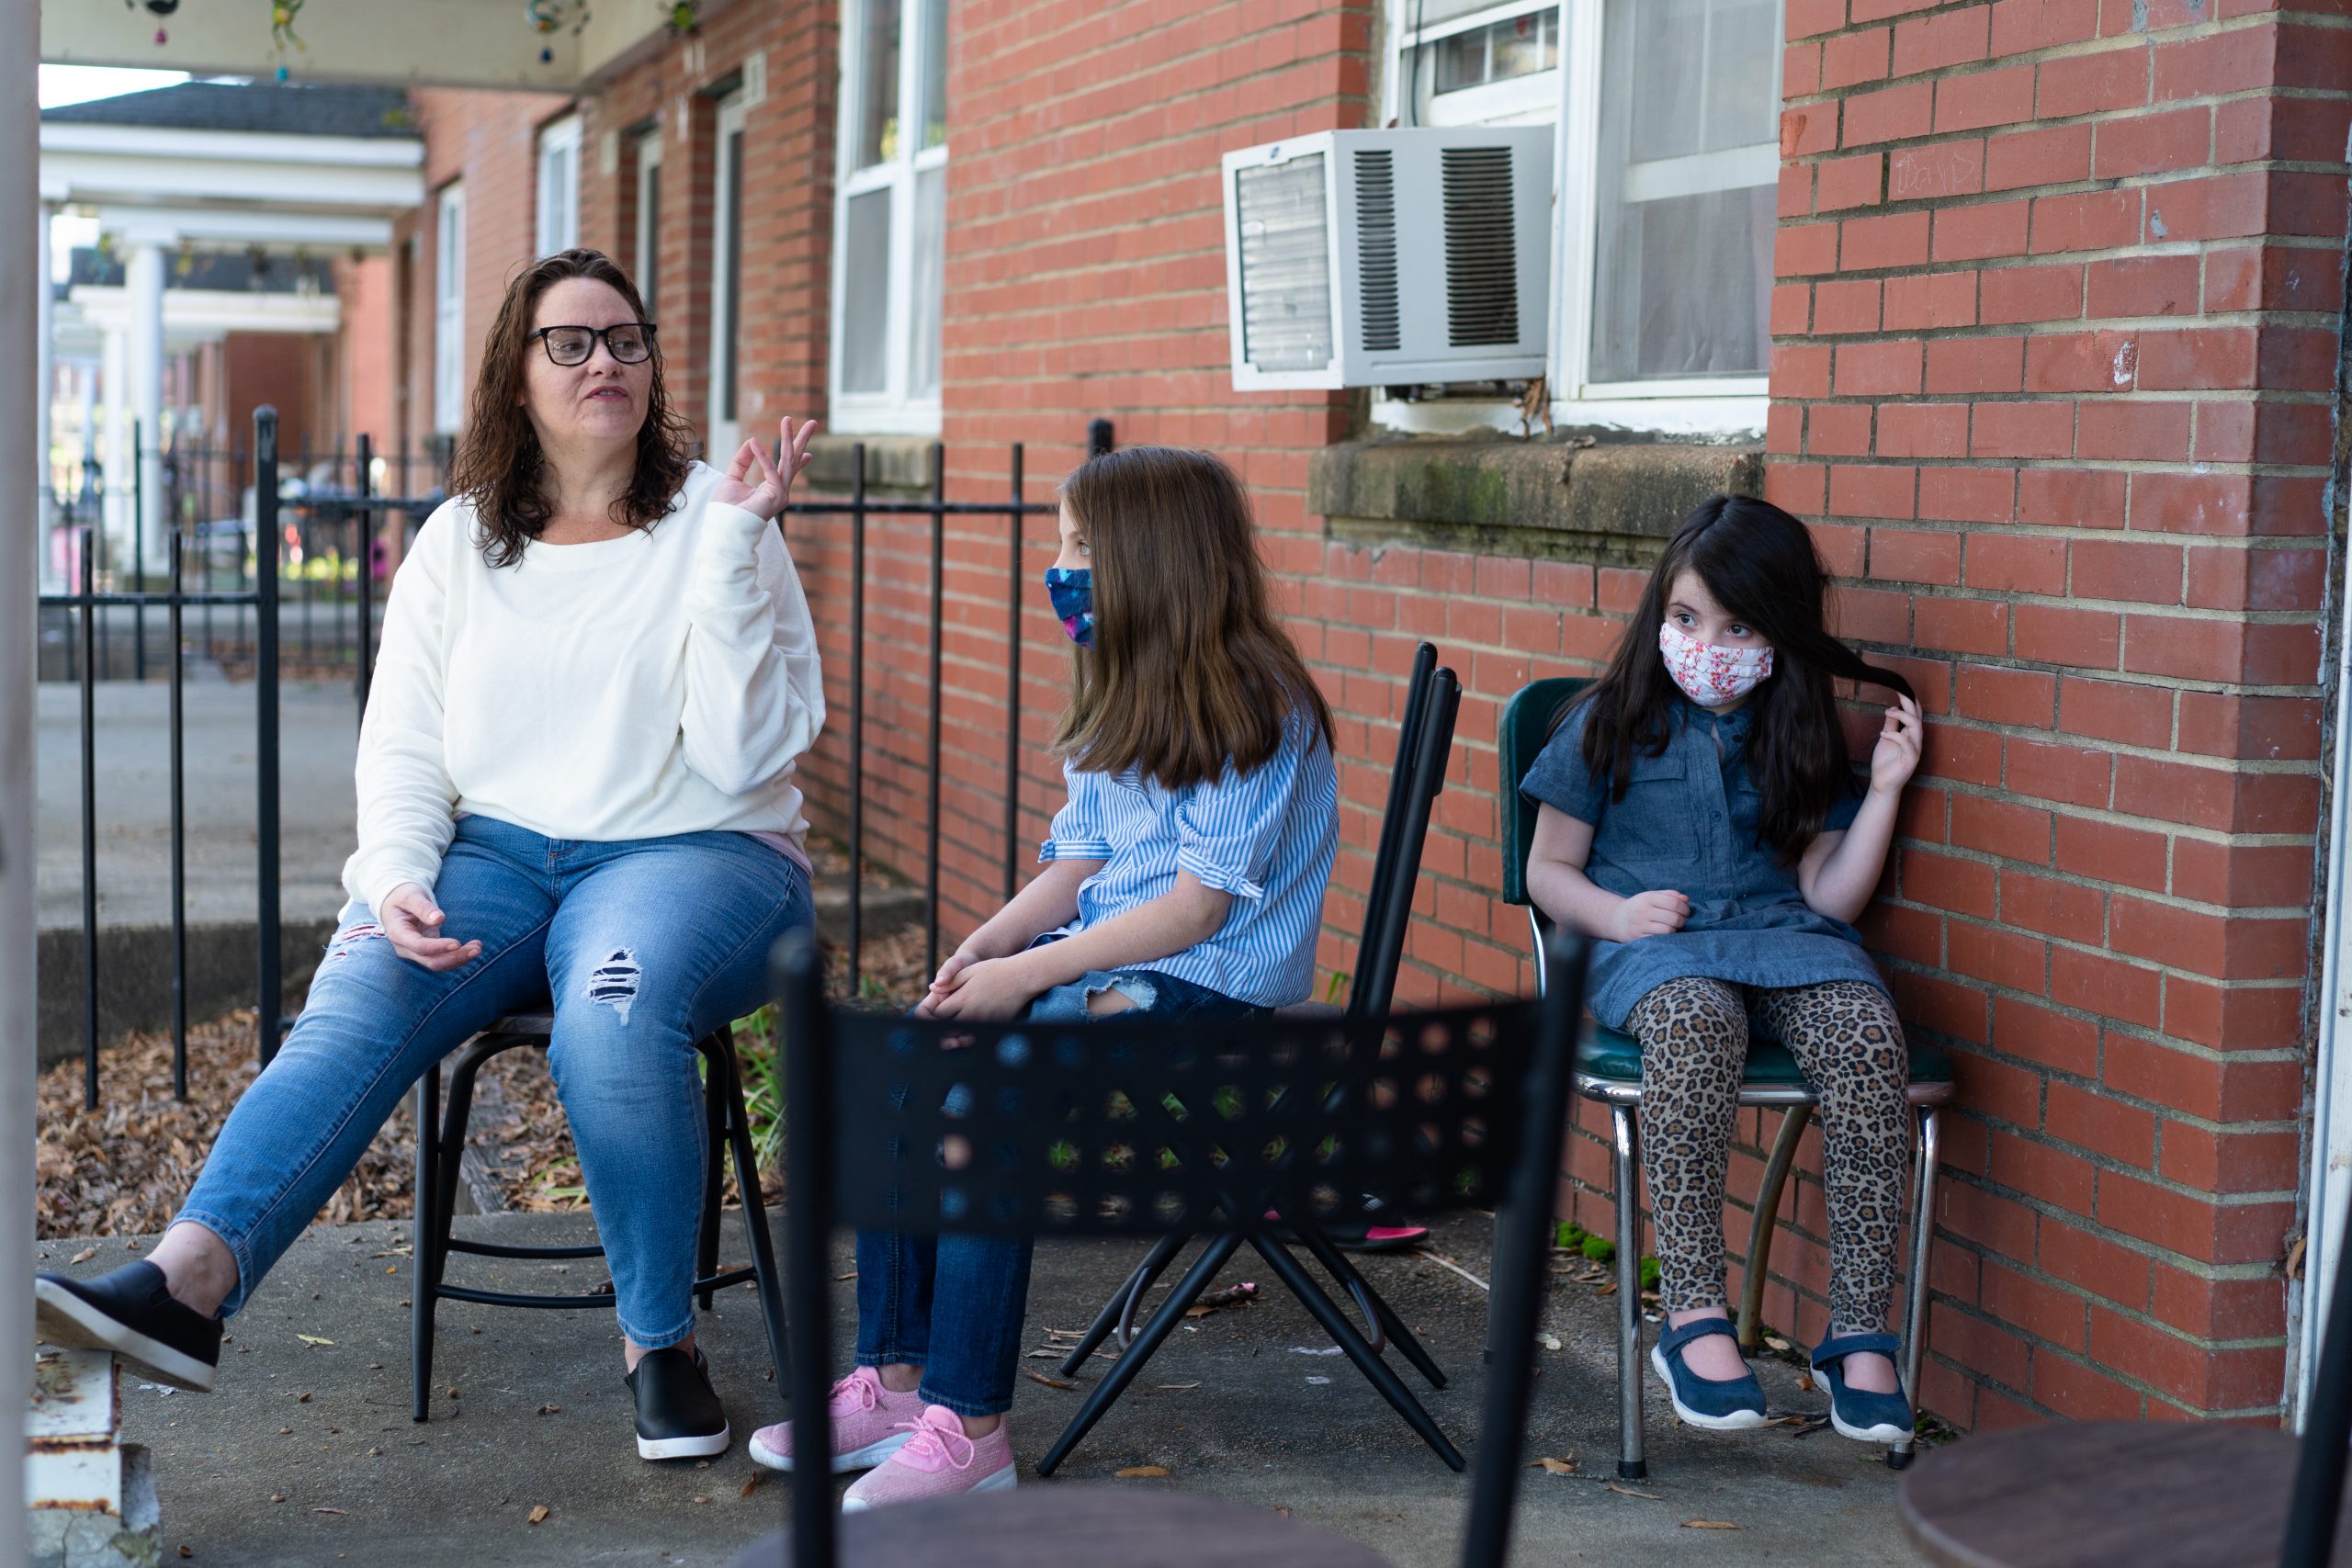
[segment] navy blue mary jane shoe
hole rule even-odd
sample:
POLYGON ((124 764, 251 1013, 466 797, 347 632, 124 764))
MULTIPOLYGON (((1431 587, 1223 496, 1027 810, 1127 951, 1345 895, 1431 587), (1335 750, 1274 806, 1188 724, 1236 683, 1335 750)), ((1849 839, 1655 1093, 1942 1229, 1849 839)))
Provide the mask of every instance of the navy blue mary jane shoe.
POLYGON ((1894 1359, 1900 1352, 1900 1340, 1887 1333, 1834 1337, 1824 1340, 1812 1353, 1811 1369, 1815 1381, 1826 1385, 1831 1396, 1830 1423, 1840 1435, 1860 1441, 1886 1444, 1908 1443, 1916 1434, 1915 1415, 1904 1393, 1877 1393, 1849 1388, 1840 1374, 1839 1364, 1847 1354, 1875 1351, 1894 1359))
POLYGON ((1753 1429, 1767 1420, 1766 1400, 1760 1386, 1751 1371, 1731 1381, 1702 1378, 1686 1367, 1681 1351, 1695 1339, 1715 1335, 1737 1338, 1732 1325, 1726 1318, 1710 1316, 1662 1330, 1651 1353, 1651 1364, 1668 1388, 1675 1413, 1683 1423, 1705 1430, 1725 1431, 1753 1429))

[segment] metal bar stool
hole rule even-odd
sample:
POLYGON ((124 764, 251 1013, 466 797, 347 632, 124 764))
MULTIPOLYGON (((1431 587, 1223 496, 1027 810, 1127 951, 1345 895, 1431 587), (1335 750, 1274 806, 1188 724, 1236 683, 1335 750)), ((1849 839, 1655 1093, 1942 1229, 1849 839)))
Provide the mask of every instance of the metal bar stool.
MULTIPOLYGON (((1609 1106, 1611 1119, 1620 1371, 1621 1477, 1645 1475, 1642 1426, 1643 1358, 1641 1305, 1638 1111, 1642 1101, 1641 1051, 1633 1036, 1588 1023, 1577 1047, 1575 1080, 1579 1097, 1609 1106)), ((1736 1331, 1743 1354, 1755 1354, 1760 1340, 1759 1313, 1780 1198, 1818 1100, 1783 1044, 1752 1037, 1737 1104, 1786 1111, 1757 1195, 1736 1331)), ((1590 682, 1575 677, 1532 682, 1512 697, 1499 723, 1498 737, 1505 899, 1527 908, 1540 989, 1546 985, 1545 956, 1550 922, 1532 903, 1524 880, 1537 810, 1518 789, 1568 704, 1590 682)), ((1917 1117, 1911 1247, 1902 1339, 1905 1388, 1916 1403, 1926 1333, 1927 1280, 1939 1155, 1939 1109, 1954 1095, 1951 1059, 1939 1047, 1912 1040, 1909 1046, 1907 1100, 1917 1117)), ((1898 1470, 1909 1464, 1915 1445, 1905 1441, 1889 1446, 1888 1463, 1898 1470)))
MULTIPOLYGON (((469 1240, 452 1235, 455 1199, 476 1077, 486 1063, 510 1048, 548 1046, 553 1024, 551 1013, 534 1012, 502 1017, 459 1050, 452 1065, 446 1116, 439 1109, 439 1068, 424 1073, 416 1089, 417 1140, 412 1343, 413 1420, 428 1420, 437 1300, 448 1299, 498 1306, 560 1310, 613 1306, 613 1289, 560 1296, 504 1292, 443 1282, 450 1253, 541 1261, 603 1257, 603 1246, 518 1246, 469 1240)), ((731 1029, 724 1026, 695 1042, 705 1065, 703 1089, 708 1153, 705 1169, 694 1291, 707 1312, 716 1291, 749 1280, 754 1281, 779 1388, 788 1368, 788 1342, 780 1274, 767 1226, 731 1029), (752 1255, 751 1266, 716 1273, 724 1163, 732 1153, 752 1255)))

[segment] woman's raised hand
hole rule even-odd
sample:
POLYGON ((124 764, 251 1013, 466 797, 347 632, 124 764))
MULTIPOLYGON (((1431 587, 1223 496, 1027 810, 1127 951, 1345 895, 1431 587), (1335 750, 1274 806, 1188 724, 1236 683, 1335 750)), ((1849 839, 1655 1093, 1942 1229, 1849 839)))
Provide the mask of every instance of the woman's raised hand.
POLYGON ((384 908, 375 911, 379 924, 399 955, 433 972, 446 972, 464 965, 481 955, 483 948, 479 941, 462 942, 440 934, 446 916, 422 886, 411 884, 401 886, 385 897, 384 908))
POLYGON ((1871 791, 1883 795, 1897 795, 1910 780, 1921 759, 1925 726, 1919 706, 1907 695, 1888 709, 1874 748, 1871 767, 1871 791))
POLYGON ((775 518, 786 502, 792 482, 809 461, 808 446, 819 427, 816 420, 804 421, 797 427, 789 415, 779 421, 782 466, 771 462, 762 443, 748 437, 738 448, 727 471, 713 494, 715 501, 747 510, 765 520, 775 518))

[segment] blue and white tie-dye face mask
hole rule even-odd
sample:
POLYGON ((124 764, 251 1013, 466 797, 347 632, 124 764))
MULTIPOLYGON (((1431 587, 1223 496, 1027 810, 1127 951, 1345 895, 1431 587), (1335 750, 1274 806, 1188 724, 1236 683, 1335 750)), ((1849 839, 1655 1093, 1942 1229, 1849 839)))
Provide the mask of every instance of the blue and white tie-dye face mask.
POLYGON ((1055 615, 1060 619, 1069 637, 1080 647, 1091 648, 1095 620, 1092 605, 1091 568, 1065 569, 1057 567, 1046 570, 1045 580, 1055 615))

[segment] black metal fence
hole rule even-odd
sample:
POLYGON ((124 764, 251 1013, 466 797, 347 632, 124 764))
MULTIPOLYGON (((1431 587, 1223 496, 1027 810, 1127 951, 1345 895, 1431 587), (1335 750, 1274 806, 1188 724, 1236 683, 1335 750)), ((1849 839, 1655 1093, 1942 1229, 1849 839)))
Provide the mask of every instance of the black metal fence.
MULTIPOLYGON (((160 510, 165 533, 180 547, 179 582, 202 593, 251 594, 264 542, 272 542, 281 598, 281 652, 302 675, 349 670, 361 701, 372 656, 374 599, 385 572, 386 540, 377 526, 394 514, 418 523, 441 500, 447 479, 447 454, 379 454, 364 434, 348 448, 280 454, 277 520, 266 534, 259 526, 251 454, 243 447, 218 448, 182 441, 142 455, 160 458, 165 494, 160 510)), ((164 574, 152 561, 141 464, 130 463, 58 502, 44 569, 70 586, 94 575, 104 592, 146 594, 164 574), (112 495, 126 514, 115 534, 99 525, 112 495)), ((148 604, 121 616, 122 604, 100 604, 94 647, 100 680, 156 678, 164 662, 148 604)), ((235 669, 251 662, 255 643, 248 605, 224 602, 199 604, 192 634, 204 658, 235 669)), ((82 643, 69 615, 44 617, 41 676, 50 680, 78 680, 82 643)))
MULTIPOLYGON (((113 561, 91 513, 104 505, 102 494, 64 508, 51 556, 71 573, 65 591, 40 593, 45 676, 79 686, 85 1100, 97 1105, 99 990, 96 853, 96 684, 104 680, 168 681, 174 1093, 187 1096, 187 953, 183 690, 191 649, 232 668, 251 662, 256 701, 257 997, 261 1061, 272 1058, 282 1036, 278 700, 284 663, 313 675, 323 667, 347 667, 364 712, 378 629, 377 525, 390 515, 418 522, 441 502, 447 461, 423 457, 380 461, 363 434, 349 454, 298 455, 302 485, 288 484, 273 409, 255 411, 249 500, 237 483, 238 511, 216 520, 208 500, 245 469, 247 453, 187 447, 167 452, 167 565, 150 581, 143 539, 134 531, 130 562, 113 561), (431 482, 424 494, 379 493, 387 470, 408 483, 431 482), (151 611, 166 618, 159 647, 150 649, 145 631, 151 611), (119 614, 130 619, 129 638, 108 624, 119 614)), ((936 970, 940 935, 942 718, 948 519, 1001 519, 1007 541, 1002 895, 1009 899, 1020 882, 1022 617, 1032 586, 1023 570, 1023 521, 1058 509, 1024 499, 1024 447, 1010 447, 1008 496, 997 502, 948 502, 944 447, 930 447, 928 496, 919 500, 869 492, 865 446, 855 446, 850 495, 788 503, 790 517, 844 519, 850 552, 850 696, 846 830, 851 888, 846 949, 853 996, 863 978, 863 877, 866 861, 867 526, 876 517, 929 521, 925 839, 926 969, 936 970)), ((1090 452, 1111 449, 1112 423, 1099 418, 1089 425, 1090 452)))
MULTIPOLYGON (((867 447, 854 446, 852 489, 847 498, 789 502, 788 516, 845 518, 850 530, 850 716, 846 830, 850 897, 846 949, 850 995, 859 995, 863 972, 863 874, 865 862, 865 763, 866 562, 867 525, 875 517, 917 517, 929 519, 925 840, 926 975, 937 970, 940 926, 942 727, 946 523, 950 517, 999 518, 1006 523, 1007 561, 1005 718, 1003 739, 1001 896, 1009 900, 1018 886, 1023 846, 1020 835, 1022 615, 1032 586, 1023 572, 1023 519, 1058 513, 1057 504, 1024 500, 1025 450, 1020 442, 1010 446, 1008 496, 1001 502, 949 502, 946 498, 944 447, 934 441, 928 450, 929 496, 921 500, 873 497, 867 485, 867 447)), ((1088 424, 1089 455, 1110 451, 1115 438, 1111 420, 1097 418, 1088 424)))
MULTIPOLYGON (((160 588, 150 586, 143 562, 131 573, 106 572, 98 529, 76 521, 71 559, 75 586, 69 592, 39 595, 40 612, 62 617, 73 631, 73 677, 80 690, 80 768, 85 1104, 94 1110, 98 1100, 98 944, 96 847, 96 687, 102 674, 100 619, 112 611, 129 611, 136 629, 132 654, 138 677, 146 678, 144 629, 150 609, 163 609, 168 633, 157 657, 170 683, 168 740, 175 1094, 187 1094, 187 966, 184 696, 188 610, 251 612, 256 705, 257 987, 260 1053, 265 1063, 275 1054, 280 1032, 278 551, 254 551, 250 579, 231 587, 190 586, 186 580, 187 529, 175 521, 168 532, 168 562, 160 588)), ((255 412, 253 463, 256 535, 274 539, 279 528, 277 412, 266 406, 255 412)))

